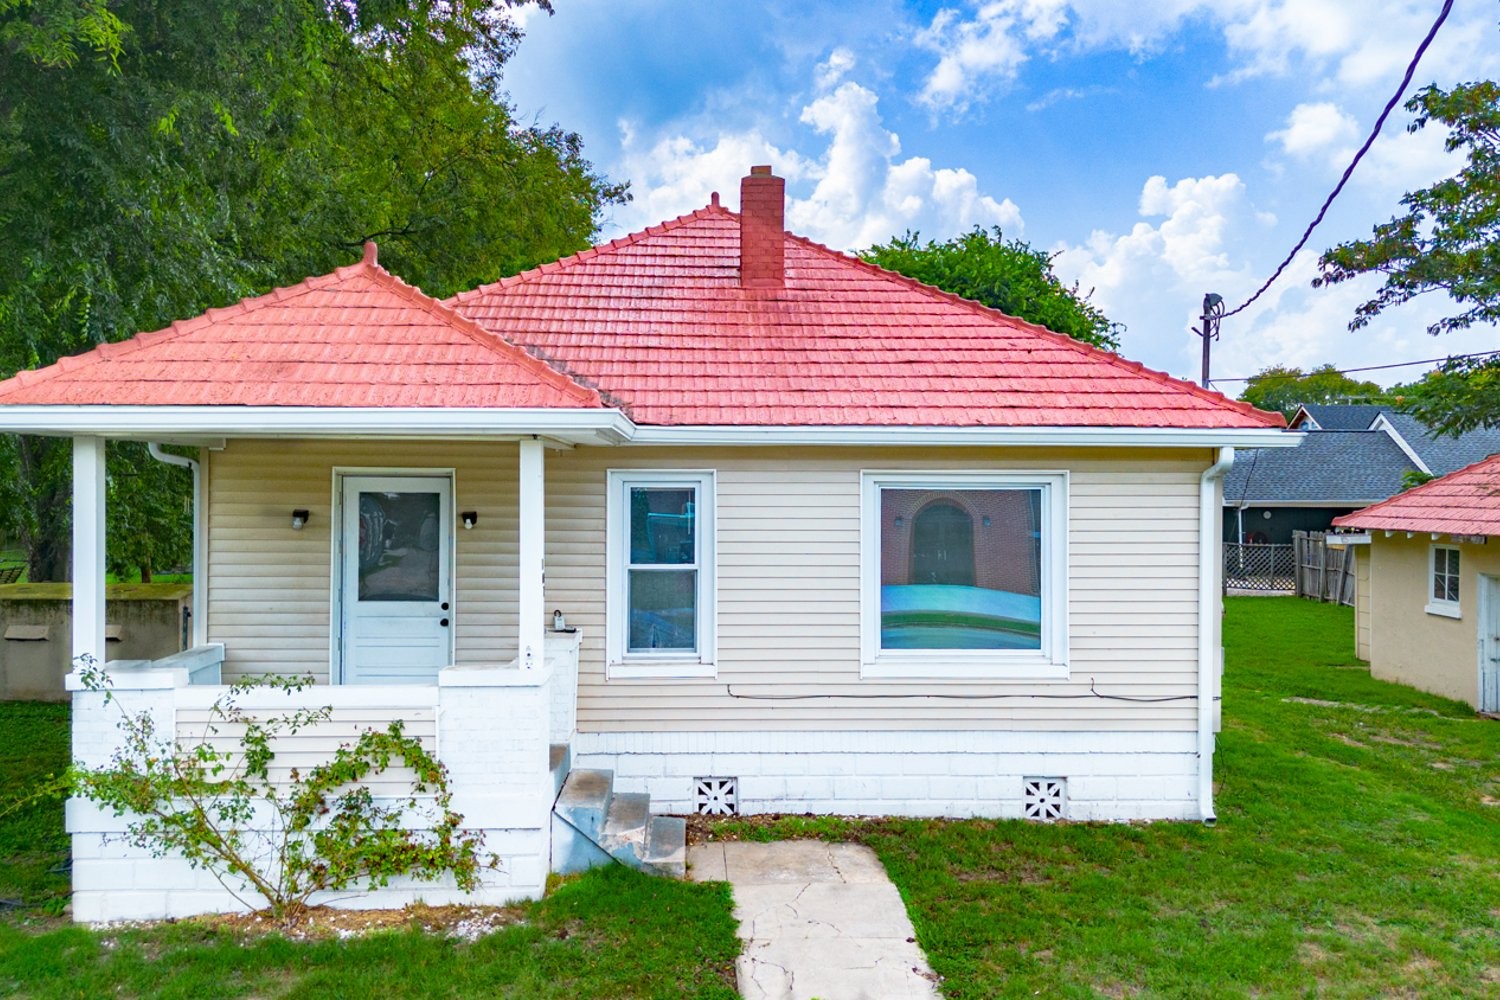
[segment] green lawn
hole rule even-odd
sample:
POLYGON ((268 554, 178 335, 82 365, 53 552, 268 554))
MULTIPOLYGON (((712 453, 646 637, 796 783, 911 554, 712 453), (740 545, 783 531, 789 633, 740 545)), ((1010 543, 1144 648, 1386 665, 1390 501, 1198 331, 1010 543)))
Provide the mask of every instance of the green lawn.
POLYGON ((918 935, 950 1000, 1004 996, 1500 996, 1500 723, 1478 719, 1466 706, 1374 680, 1352 655, 1352 613, 1347 609, 1291 599, 1230 598, 1226 626, 1225 728, 1216 759, 1218 826, 1210 830, 1196 824, 1111 825, 986 822, 787 820, 774 829, 742 829, 741 836, 818 835, 864 840, 877 851, 907 901, 918 935))
MULTIPOLYGON (((742 836, 819 835, 861 840, 875 847, 906 899, 919 935, 949 999, 1001 996, 1500 996, 1500 723, 1478 720, 1466 706, 1376 681, 1352 658, 1350 611, 1291 599, 1229 600, 1224 731, 1217 758, 1219 824, 1108 825, 965 821, 794 819, 724 829, 742 836)), ((525 914, 527 923, 464 946, 409 931, 344 943, 296 944, 275 937, 251 943, 192 924, 104 934, 0 925, 0 995, 305 996, 501 995, 521 997, 734 996, 724 977, 736 949, 723 888, 666 882, 612 868, 569 883, 525 914)), ((0 820, 0 894, 43 904, 20 913, 44 915, 66 886, 46 869, 62 856, 56 808, 0 820)), ((0 705, 0 779, 8 782, 39 753, 62 754, 64 712, 41 706, 0 705)))

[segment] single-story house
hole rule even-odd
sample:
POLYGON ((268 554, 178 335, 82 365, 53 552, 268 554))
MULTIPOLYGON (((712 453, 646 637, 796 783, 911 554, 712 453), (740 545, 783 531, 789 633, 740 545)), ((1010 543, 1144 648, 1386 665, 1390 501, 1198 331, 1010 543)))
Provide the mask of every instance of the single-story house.
POLYGON ((1500 713, 1500 456, 1494 456, 1427 483, 1371 507, 1336 519, 1334 525, 1351 535, 1338 540, 1356 552, 1356 654, 1370 662, 1372 675, 1464 701, 1483 712, 1500 713))
POLYGON ((1457 436, 1439 435, 1414 416, 1382 404, 1303 404, 1288 422, 1291 429, 1307 432, 1300 446, 1292 450, 1258 450, 1240 454, 1224 485, 1224 540, 1252 543, 1291 544, 1294 531, 1327 531, 1335 518, 1389 498, 1404 489, 1408 473, 1442 476, 1500 451, 1500 429, 1476 429, 1457 436))
MULTIPOLYGON (((0 430, 72 437, 74 460, 74 654, 103 661, 104 440, 117 437, 198 447, 195 648, 169 661, 112 670, 116 683, 188 736, 221 682, 267 674, 309 674, 345 729, 400 716, 435 747, 454 775, 455 805, 501 855, 505 874, 483 899, 540 894, 548 867, 587 863, 597 848, 663 869, 681 868, 681 825, 659 814, 710 811, 1214 820, 1212 758, 1220 702, 1219 487, 1237 448, 1294 446, 1281 418, 786 233, 783 180, 758 167, 742 181, 740 213, 719 203, 440 303, 383 270, 372 245, 359 263, 0 383, 0 430)), ((71 802, 76 913, 81 920, 222 908, 224 894, 164 860, 136 859, 126 879, 101 843, 119 821, 71 802)), ((113 733, 92 691, 75 693, 75 753, 87 762, 107 757, 113 733)))

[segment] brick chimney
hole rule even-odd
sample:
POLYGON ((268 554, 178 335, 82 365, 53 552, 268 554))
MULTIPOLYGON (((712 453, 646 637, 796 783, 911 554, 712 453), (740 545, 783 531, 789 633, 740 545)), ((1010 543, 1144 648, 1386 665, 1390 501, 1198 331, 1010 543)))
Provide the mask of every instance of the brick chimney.
POLYGON ((767 289, 784 287, 784 179, 773 175, 769 165, 751 167, 750 174, 741 180, 740 219, 740 280, 742 287, 767 289))

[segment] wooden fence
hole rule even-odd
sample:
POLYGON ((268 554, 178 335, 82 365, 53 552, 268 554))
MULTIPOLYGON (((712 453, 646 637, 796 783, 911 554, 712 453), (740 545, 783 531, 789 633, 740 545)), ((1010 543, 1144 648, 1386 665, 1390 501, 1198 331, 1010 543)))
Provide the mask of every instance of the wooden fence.
POLYGON ((1325 546, 1325 532, 1293 531, 1293 546, 1295 565, 1295 592, 1297 596, 1315 600, 1353 606, 1355 598, 1354 557, 1350 548, 1333 549, 1325 546))

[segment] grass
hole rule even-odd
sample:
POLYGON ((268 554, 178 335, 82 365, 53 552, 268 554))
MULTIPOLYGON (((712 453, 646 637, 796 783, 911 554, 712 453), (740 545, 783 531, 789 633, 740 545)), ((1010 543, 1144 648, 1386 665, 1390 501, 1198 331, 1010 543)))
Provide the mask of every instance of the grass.
POLYGON ((1497 996, 1500 980, 1500 723, 1482 720, 1462 704, 1374 680, 1352 655, 1352 613, 1347 609, 1293 600, 1230 598, 1226 626, 1225 726, 1216 757, 1218 827, 1191 824, 1110 825, 964 821, 797 819, 724 831, 752 837, 811 836, 861 840, 875 848, 906 900, 918 934, 949 999, 1013 996, 1497 996))
MULTIPOLYGON (((721 827, 722 833, 748 837, 813 836, 864 841, 877 851, 906 900, 919 936, 950 1000, 1012 996, 1493 996, 1500 991, 1500 723, 1480 720, 1464 705, 1373 680, 1352 655, 1350 611, 1301 601, 1241 598, 1228 603, 1225 727, 1216 759, 1219 824, 1116 825, 803 818, 721 827)), ((297 943, 278 937, 249 939, 196 923, 106 932, 0 924, 0 995, 303 996, 734 997, 729 970, 737 949, 724 886, 674 883, 607 868, 564 883, 545 900, 523 908, 524 923, 466 945, 409 930, 345 942, 297 943)), ((56 807, 0 818, 0 894, 53 907, 66 885, 48 870, 64 851, 56 807)), ((65 755, 65 711, 48 706, 0 705, 0 782, 43 774, 65 755)))

